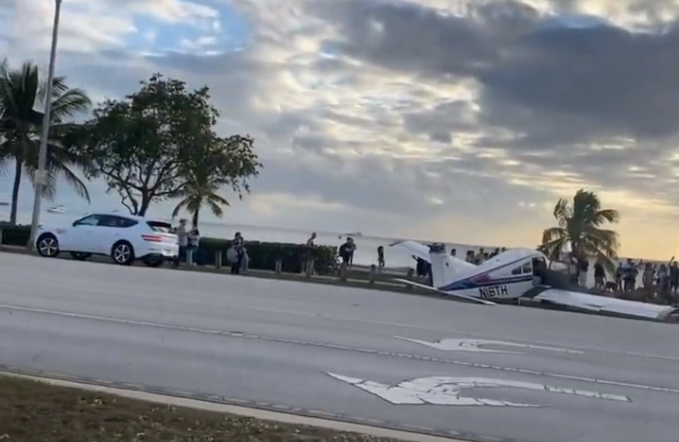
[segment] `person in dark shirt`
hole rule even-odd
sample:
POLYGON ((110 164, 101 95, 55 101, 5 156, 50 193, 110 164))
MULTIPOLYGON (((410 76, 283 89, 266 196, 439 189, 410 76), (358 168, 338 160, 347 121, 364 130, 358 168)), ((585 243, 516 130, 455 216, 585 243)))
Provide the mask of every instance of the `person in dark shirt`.
POLYGON ((378 268, 382 269, 383 268, 385 267, 384 246, 379 246, 377 249, 377 254, 378 268))
POLYGON ((244 246, 244 239, 240 232, 237 232, 234 237, 234 239, 232 242, 232 247, 236 254, 234 259, 231 264, 231 274, 240 274, 240 270, 242 266, 245 253, 244 246))
POLYGON ((417 263, 416 268, 416 273, 418 277, 418 278, 425 279, 429 277, 431 269, 431 265, 427 261, 423 259, 418 257, 413 257, 415 258, 417 263))
POLYGON ((353 238, 349 237, 346 242, 341 245, 339 249, 339 255, 342 260, 342 263, 347 265, 351 264, 353 257, 354 251, 356 250, 356 246, 353 238))
POLYGON ((673 298, 676 299, 679 288, 679 267, 677 266, 677 262, 672 259, 669 270, 669 284, 671 293, 673 298))
POLYGON ((606 282, 606 273, 603 265, 601 260, 597 260, 594 266, 595 289, 600 290, 604 290, 606 282))
POLYGON ((623 264, 621 261, 616 269, 615 276, 615 287, 616 285, 615 291, 622 291, 623 287, 623 279, 624 271, 623 264))
POLYGON ((587 279, 589 267, 589 260, 585 257, 579 257, 577 262, 578 278, 578 285, 581 287, 586 287, 587 283, 587 279))
MULTIPOLYGON (((628 259, 626 263, 623 268, 623 280, 624 286, 623 288, 625 292, 630 292, 635 290, 636 286, 636 280, 639 272, 638 265, 633 262, 632 259, 628 259)), ((640 261, 639 265, 642 263, 640 261)))

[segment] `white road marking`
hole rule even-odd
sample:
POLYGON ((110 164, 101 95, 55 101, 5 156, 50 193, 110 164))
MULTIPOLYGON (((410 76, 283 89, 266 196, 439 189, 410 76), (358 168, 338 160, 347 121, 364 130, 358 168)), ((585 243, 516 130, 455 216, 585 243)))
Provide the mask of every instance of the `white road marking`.
POLYGON ((524 354, 519 352, 481 348, 481 346, 486 346, 490 345, 494 346, 523 348, 528 349, 535 349, 574 354, 584 354, 584 351, 561 348, 519 343, 515 343, 502 341, 477 339, 443 339, 436 342, 431 342, 397 336, 393 336, 397 339, 403 340, 414 343, 425 345, 443 351, 454 351, 477 352, 493 353, 516 354, 524 354))
POLYGON ((138 326, 169 330, 181 331, 246 339, 260 340, 279 343, 303 345, 327 349, 349 351, 367 354, 401 358, 429 362, 433 362, 473 368, 494 370, 498 371, 571 380, 580 382, 601 384, 627 388, 668 393, 679 394, 679 389, 653 386, 577 376, 511 367, 477 363, 403 353, 386 351, 294 339, 266 336, 249 333, 211 329, 205 329, 196 327, 166 324, 144 321, 132 320, 86 314, 0 304, 0 309, 18 312, 41 314, 85 320, 91 320, 126 325, 138 326))
POLYGON ((537 404, 519 403, 483 398, 475 398, 462 395, 464 390, 475 388, 510 388, 557 393, 604 400, 623 402, 631 402, 630 398, 626 396, 565 388, 535 383, 486 378, 468 377, 442 377, 438 376, 426 377, 401 382, 395 386, 391 386, 372 381, 355 378, 332 373, 326 373, 334 378, 354 386, 379 397, 386 401, 396 405, 419 405, 424 404, 462 406, 524 407, 541 407, 537 404))
MULTIPOLYGON (((439 334, 455 334, 483 339, 492 339, 496 337, 483 332, 478 332, 448 328, 445 329, 428 327, 424 325, 391 321, 385 321, 369 319, 363 319, 350 316, 320 313, 322 312, 309 312, 280 308, 261 307, 237 305, 230 305, 229 308, 235 310, 248 310, 262 312, 285 314, 293 316, 321 318, 352 323, 367 324, 389 327, 402 328, 421 331, 431 332, 439 334)), ((604 354, 602 353, 633 357, 646 358, 679 362, 679 356, 675 356, 661 355, 637 352, 623 351, 592 347, 580 346, 569 346, 574 350, 604 354)), ((537 345, 546 346, 559 347, 563 344, 545 341, 531 341, 530 345, 537 345)), ((125 271, 135 270, 148 271, 149 269, 136 268, 134 269, 125 269, 125 271)), ((270 297, 280 302, 281 297, 270 297)), ((100 265, 93 263, 78 263, 78 265, 85 264, 100 265)), ((166 297, 155 297, 159 299, 166 300, 166 297)), ((146 298, 155 296, 146 294, 146 298)))
MULTIPOLYGON (((264 312, 284 314, 295 316, 321 318, 345 322, 376 325, 380 326, 411 329, 420 331, 433 332, 439 334, 458 334, 464 336, 468 336, 480 339, 493 339, 487 333, 446 328, 446 330, 418 325, 398 322, 362 319, 354 317, 316 312, 305 312, 297 310, 293 310, 277 308, 269 308, 245 306, 232 306, 233 309, 250 310, 260 312, 264 312)), ((571 346, 571 351, 578 351, 582 352, 603 353, 634 357, 646 358, 673 361, 679 361, 679 356, 670 356, 635 352, 612 350, 608 349, 583 346, 571 346)), ((549 347, 560 347, 561 344, 557 343, 542 341, 532 341, 530 345, 549 347)))

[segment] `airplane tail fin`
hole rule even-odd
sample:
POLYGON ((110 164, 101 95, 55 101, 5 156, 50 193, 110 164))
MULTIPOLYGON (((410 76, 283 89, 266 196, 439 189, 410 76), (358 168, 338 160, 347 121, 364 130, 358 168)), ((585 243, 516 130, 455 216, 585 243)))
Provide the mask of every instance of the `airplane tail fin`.
POLYGON ((431 265, 432 285, 437 288, 442 287, 456 280, 475 269, 476 265, 452 256, 448 252, 445 244, 438 243, 427 246, 423 244, 413 241, 397 241, 389 246, 398 246, 407 250, 414 256, 424 260, 431 265))

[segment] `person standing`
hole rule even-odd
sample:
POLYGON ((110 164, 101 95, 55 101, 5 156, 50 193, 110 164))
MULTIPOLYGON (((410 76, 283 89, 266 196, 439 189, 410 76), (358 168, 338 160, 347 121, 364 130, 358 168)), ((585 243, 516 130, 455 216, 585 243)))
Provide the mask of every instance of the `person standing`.
POLYGON ((315 241, 317 234, 313 232, 307 241, 305 245, 304 256, 304 265, 302 270, 306 276, 311 276, 313 273, 315 261, 314 255, 315 241))
POLYGON ((377 257, 378 267, 381 271, 385 266, 384 247, 380 245, 377 249, 377 257))
POLYGON ((639 272, 638 267, 642 264, 641 260, 638 265, 628 258, 626 263, 623 268, 623 290, 628 293, 634 291, 636 288, 636 282, 639 272))
POLYGON ((235 253, 234 259, 231 264, 231 274, 239 274, 242 266, 245 252, 244 249, 244 239, 239 231, 235 233, 234 239, 232 243, 232 247, 235 253))
POLYGON ((578 279, 578 284, 580 287, 587 288, 587 282, 589 267, 589 258, 583 254, 578 257, 577 263, 578 279))
POLYGON ((179 246, 177 258, 175 262, 175 266, 178 267, 181 261, 185 261, 187 257, 188 236, 189 232, 187 226, 187 219, 180 219, 179 225, 176 232, 178 246, 179 246))
POLYGON ((679 268, 677 264, 673 257, 670 262, 669 273, 669 286, 672 299, 676 302, 677 300, 677 293, 679 289, 679 268))
POLYGON ((196 266, 196 258, 199 246, 200 237, 200 233, 196 224, 192 229, 188 232, 188 236, 187 255, 186 261, 188 266, 196 266))
POLYGON ((605 289, 606 277, 606 273, 601 259, 598 259, 594 265, 594 269, 595 289, 603 291, 605 289))

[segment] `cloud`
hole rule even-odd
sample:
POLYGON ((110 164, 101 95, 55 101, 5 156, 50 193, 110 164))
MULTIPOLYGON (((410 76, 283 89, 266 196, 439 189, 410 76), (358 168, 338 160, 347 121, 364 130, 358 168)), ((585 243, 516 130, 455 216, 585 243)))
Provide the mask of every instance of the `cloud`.
MULTIPOLYGON (((673 122, 679 106, 674 80, 679 75, 679 0, 478 0, 471 2, 443 0, 179 0, 149 1, 73 0, 64 3, 58 68, 75 85, 87 89, 96 100, 129 93, 155 70, 185 80, 192 86, 209 84, 222 116, 217 128, 224 133, 250 133, 256 137, 265 168, 252 196, 230 211, 241 223, 265 219, 313 230, 329 224, 338 229, 444 239, 534 245, 542 228, 550 226, 550 207, 558 197, 570 195, 580 186, 598 191, 607 205, 622 210, 623 254, 666 255, 679 250, 679 236, 667 222, 677 216, 678 152, 679 126, 673 122), (666 239, 645 247, 647 229, 666 239)), ((0 40, 14 63, 30 58, 45 67, 52 13, 50 1, 16 0, 0 7, 0 40)))

